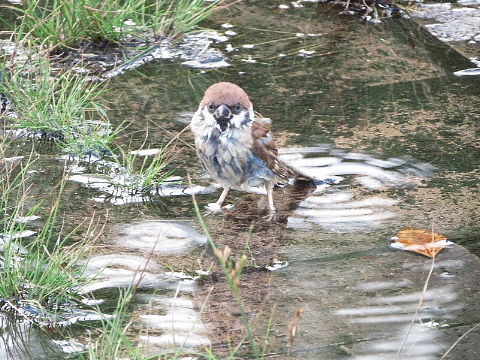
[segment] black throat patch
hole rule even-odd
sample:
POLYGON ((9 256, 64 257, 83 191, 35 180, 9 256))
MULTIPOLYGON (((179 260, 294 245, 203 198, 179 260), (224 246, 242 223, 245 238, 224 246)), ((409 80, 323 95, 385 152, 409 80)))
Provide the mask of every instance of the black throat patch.
POLYGON ((217 122, 222 132, 224 132, 227 128, 229 124, 229 119, 218 119, 217 122))

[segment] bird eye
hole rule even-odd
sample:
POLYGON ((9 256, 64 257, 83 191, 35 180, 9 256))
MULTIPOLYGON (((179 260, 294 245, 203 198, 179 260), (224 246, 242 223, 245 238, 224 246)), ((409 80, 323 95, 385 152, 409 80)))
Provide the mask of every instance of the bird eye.
POLYGON ((243 109, 241 104, 239 103, 234 106, 233 107, 231 110, 233 113, 238 114, 243 110, 241 109, 243 109))
POLYGON ((209 112, 212 113, 215 111, 215 104, 214 106, 213 102, 210 102, 207 107, 209 112))

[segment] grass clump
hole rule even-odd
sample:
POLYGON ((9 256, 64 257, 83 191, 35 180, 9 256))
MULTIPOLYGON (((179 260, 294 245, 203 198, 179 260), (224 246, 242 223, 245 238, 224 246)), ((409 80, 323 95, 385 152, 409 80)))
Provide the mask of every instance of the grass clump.
POLYGON ((119 189, 123 190, 130 195, 144 195, 153 194, 157 186, 165 181, 165 179, 173 173, 173 171, 168 171, 164 168, 170 163, 169 154, 166 149, 159 149, 156 154, 149 156, 144 156, 140 153, 135 151, 125 152, 120 147, 116 149, 120 154, 122 159, 116 171, 116 174, 110 177, 109 181, 111 185, 119 189))
POLYGON ((121 43, 129 37, 141 37, 148 33, 148 36, 176 38, 195 27, 198 23, 212 14, 215 10, 215 4, 206 5, 204 0, 85 0, 35 0, 23 2, 22 6, 11 7, 20 14, 20 22, 15 31, 19 41, 30 39, 51 49, 63 50, 78 46, 80 42, 85 41, 101 44, 108 43, 121 43))
POLYGON ((87 281, 82 276, 83 268, 78 266, 78 261, 84 257, 86 251, 83 244, 70 247, 65 245, 72 234, 52 236, 48 235, 48 228, 35 235, 33 241, 25 246, 21 246, 19 239, 15 240, 15 232, 12 233, 12 239, 3 245, 3 269, 0 274, 0 298, 16 311, 16 315, 23 314, 19 309, 23 308, 34 309, 33 315, 37 314, 40 316, 31 320, 41 325, 55 326, 58 319, 49 316, 55 314, 62 306, 78 300, 82 297, 78 291, 80 283, 87 281))
POLYGON ((135 292, 136 288, 132 286, 124 290, 120 290, 116 307, 110 316, 103 316, 101 322, 102 323, 99 336, 90 340, 87 352, 83 354, 79 354, 79 359, 98 360, 120 359, 127 354, 128 359, 137 360, 142 359, 142 355, 143 349, 130 341, 126 334, 130 325, 128 321, 128 307, 135 292))
MULTIPOLYGON (((38 213, 42 203, 28 209, 30 199, 27 174, 32 160, 28 159, 27 165, 22 167, 20 162, 14 167, 0 166, 0 182, 2 186, 2 192, 0 198, 0 258, 1 262, 0 281, 0 302, 4 311, 9 311, 12 315, 30 319, 34 323, 47 326, 53 326, 59 320, 56 316, 64 305, 79 300, 81 296, 79 288, 82 282, 87 281, 83 274, 84 268, 76 265, 88 252, 88 244, 94 239, 89 235, 80 242, 71 247, 67 245, 75 231, 65 234, 59 227, 58 223, 60 199, 66 180, 62 180, 58 187, 59 194, 45 218, 41 229, 37 232, 27 229, 27 219, 38 213)), ((87 233, 91 234, 94 230, 89 228, 87 233)))
POLYGON ((18 136, 24 136, 50 140, 56 140, 61 147, 70 154, 77 154, 103 152, 107 151, 113 138, 105 112, 98 100, 100 95, 104 91, 101 83, 91 83, 72 71, 63 72, 55 75, 49 60, 37 53, 30 62, 35 63, 35 69, 28 63, 12 60, 1 65, 0 71, 3 75, 0 90, 12 104, 13 112, 4 115, 9 122, 8 126, 18 136))
POLYGON ((108 181, 123 193, 130 195, 139 195, 152 194, 158 184, 172 173, 165 170, 170 156, 166 149, 170 143, 153 156, 142 156, 112 145, 117 134, 121 130, 121 126, 113 130, 108 120, 107 114, 101 102, 101 97, 106 91, 103 83, 87 81, 84 77, 71 70, 56 73, 49 58, 34 54, 29 62, 11 60, 0 65, 0 70, 4 75, 0 85, 0 92, 10 101, 12 110, 3 115, 11 139, 25 138, 53 141, 65 152, 81 161, 90 162, 108 157, 114 161, 103 162, 101 170, 106 173, 108 181), (35 62, 35 68, 29 65, 35 62))

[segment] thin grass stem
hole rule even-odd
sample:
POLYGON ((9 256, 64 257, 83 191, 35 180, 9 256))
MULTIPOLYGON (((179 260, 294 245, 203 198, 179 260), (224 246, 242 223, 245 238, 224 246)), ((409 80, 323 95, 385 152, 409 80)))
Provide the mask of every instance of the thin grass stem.
MULTIPOLYGON (((235 285, 234 280, 230 274, 227 265, 227 263, 218 257, 220 265, 227 279, 228 284, 231 290, 238 308, 240 312, 245 328, 246 328, 248 340, 250 341, 250 345, 255 358, 260 359, 260 354, 257 347, 253 332, 249 323, 248 318, 243 307, 241 300, 235 285)), ((195 211, 201 227, 207 238, 210 245, 214 250, 218 248, 213 238, 210 233, 201 213, 196 199, 195 194, 192 193, 192 198, 195 211)), ((189 176, 189 182, 191 186, 191 181, 189 176)))

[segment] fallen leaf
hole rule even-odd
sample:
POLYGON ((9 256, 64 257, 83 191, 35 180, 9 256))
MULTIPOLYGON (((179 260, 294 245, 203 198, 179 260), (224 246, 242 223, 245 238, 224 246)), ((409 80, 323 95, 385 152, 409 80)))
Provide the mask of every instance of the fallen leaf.
POLYGON ((436 254, 442 250, 447 245, 453 244, 444 236, 425 229, 406 229, 401 231, 391 240, 396 240, 390 245, 395 248, 416 252, 431 258, 435 258, 436 254))

